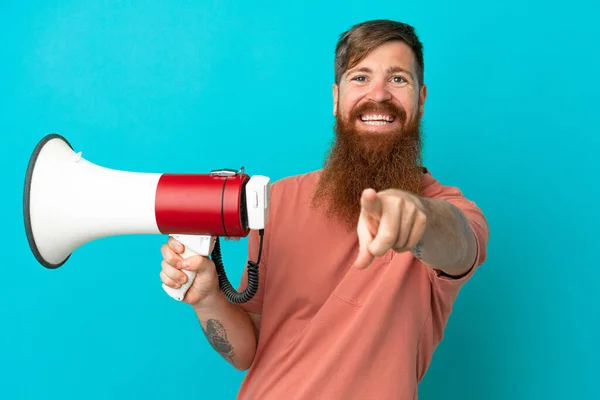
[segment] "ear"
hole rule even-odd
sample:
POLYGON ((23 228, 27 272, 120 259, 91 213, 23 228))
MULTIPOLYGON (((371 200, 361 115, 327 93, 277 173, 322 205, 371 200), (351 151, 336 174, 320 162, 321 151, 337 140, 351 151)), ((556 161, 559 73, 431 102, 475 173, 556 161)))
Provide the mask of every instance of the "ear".
POLYGON ((338 85, 334 83, 332 88, 333 102, 333 114, 335 118, 337 115, 337 111, 339 96, 339 90, 338 85))
POLYGON ((419 95, 419 116, 422 117, 424 113, 424 107, 427 95, 427 87, 424 83, 421 87, 419 95))

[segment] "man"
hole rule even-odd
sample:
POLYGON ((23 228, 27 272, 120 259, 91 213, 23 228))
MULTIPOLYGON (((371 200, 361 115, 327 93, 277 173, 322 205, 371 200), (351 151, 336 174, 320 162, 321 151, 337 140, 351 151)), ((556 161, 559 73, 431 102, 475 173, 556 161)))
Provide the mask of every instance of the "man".
MULTIPOLYGON (((196 257, 182 261, 183 246, 171 239, 162 248, 163 259, 161 279, 167 286, 178 287, 186 280, 182 268, 199 271, 184 301, 192 305, 211 344, 234 367, 248 371, 239 393, 239 399, 417 399, 417 388, 440 341, 458 291, 485 259, 489 227, 480 209, 457 189, 441 185, 421 164, 420 123, 427 93, 423 78, 422 46, 410 25, 378 20, 357 25, 342 35, 336 49, 333 106, 336 140, 322 170, 283 179, 272 184, 271 211, 264 238, 259 290, 250 302, 239 305, 230 304, 219 290, 214 264, 208 258, 196 257)), ((249 259, 256 260, 259 239, 253 231, 249 239, 249 259)), ((245 272, 239 290, 247 285, 245 272)))

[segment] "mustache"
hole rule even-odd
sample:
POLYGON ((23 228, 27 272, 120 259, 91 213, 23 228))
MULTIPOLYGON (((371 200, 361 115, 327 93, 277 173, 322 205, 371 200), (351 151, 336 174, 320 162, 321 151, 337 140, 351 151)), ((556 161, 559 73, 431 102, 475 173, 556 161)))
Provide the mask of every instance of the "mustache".
POLYGON ((358 118, 361 114, 389 114, 398 119, 402 122, 406 121, 406 112, 403 108, 396 105, 389 101, 380 102, 368 101, 355 108, 351 114, 352 119, 358 118))

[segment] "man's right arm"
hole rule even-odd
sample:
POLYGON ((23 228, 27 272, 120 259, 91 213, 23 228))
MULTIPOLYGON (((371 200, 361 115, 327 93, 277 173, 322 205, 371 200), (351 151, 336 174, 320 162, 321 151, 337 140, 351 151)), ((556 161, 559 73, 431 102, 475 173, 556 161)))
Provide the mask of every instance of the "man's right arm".
POLYGON ((238 370, 245 370, 249 368, 255 356, 260 326, 260 314, 248 313, 239 306, 228 301, 220 290, 214 294, 193 305, 194 310, 208 341, 217 352, 238 370))
POLYGON ((187 276, 181 269, 196 271, 195 279, 187 291, 183 301, 191 305, 195 312, 204 333, 209 342, 215 350, 238 370, 247 370, 254 359, 257 345, 260 323, 260 314, 248 314, 242 307, 227 300, 220 289, 214 262, 207 257, 199 256, 190 257, 184 260, 181 256, 184 250, 184 246, 171 237, 161 248, 163 258, 160 276, 163 283, 172 288, 180 288, 187 280, 187 276))

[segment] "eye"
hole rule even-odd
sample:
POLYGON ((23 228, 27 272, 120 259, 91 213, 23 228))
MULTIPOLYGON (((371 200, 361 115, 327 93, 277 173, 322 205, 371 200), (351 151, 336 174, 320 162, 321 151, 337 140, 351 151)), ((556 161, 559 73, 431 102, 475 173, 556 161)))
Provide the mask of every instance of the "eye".
POLYGON ((404 77, 400 76, 395 76, 392 78, 394 83, 407 83, 408 81, 404 77))
POLYGON ((361 75, 357 76, 356 76, 352 78, 352 80, 360 82, 364 82, 366 81, 366 77, 361 75))

